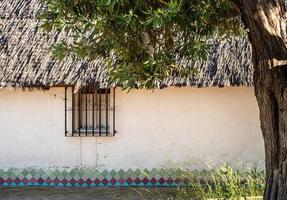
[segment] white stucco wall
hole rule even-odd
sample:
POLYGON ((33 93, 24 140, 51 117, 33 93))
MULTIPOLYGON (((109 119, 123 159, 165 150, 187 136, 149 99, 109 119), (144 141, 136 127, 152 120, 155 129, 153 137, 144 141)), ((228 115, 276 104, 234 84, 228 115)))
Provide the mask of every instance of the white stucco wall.
POLYGON ((219 164, 223 162, 228 162, 234 165, 243 164, 263 166, 264 155, 263 150, 263 142, 259 127, 258 110, 252 88, 236 88, 227 87, 223 88, 170 88, 152 91, 140 90, 134 90, 129 93, 116 88, 116 125, 117 133, 115 137, 93 138, 68 138, 64 136, 64 88, 53 88, 45 91, 37 90, 29 91, 0 89, 0 168, 19 167, 55 167, 96 166, 100 169, 114 169, 175 167, 202 168, 210 164, 219 164))

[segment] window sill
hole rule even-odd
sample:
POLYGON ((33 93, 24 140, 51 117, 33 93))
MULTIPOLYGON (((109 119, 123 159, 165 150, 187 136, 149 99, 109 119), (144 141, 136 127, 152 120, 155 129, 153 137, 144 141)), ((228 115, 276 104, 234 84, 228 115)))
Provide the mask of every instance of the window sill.
POLYGON ((93 129, 95 130, 89 129, 82 129, 78 130, 78 129, 72 132, 68 132, 66 133, 66 137, 111 137, 115 136, 116 131, 113 133, 108 130, 104 129, 101 129, 101 131, 98 129, 93 129))

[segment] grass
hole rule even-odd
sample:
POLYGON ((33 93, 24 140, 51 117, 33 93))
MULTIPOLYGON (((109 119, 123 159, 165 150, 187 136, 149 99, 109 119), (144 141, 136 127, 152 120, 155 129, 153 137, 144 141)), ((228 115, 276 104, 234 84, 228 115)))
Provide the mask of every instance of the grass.
POLYGON ((176 197, 170 197, 169 200, 178 199, 215 199, 250 199, 251 196, 253 200, 254 199, 261 199, 264 191, 264 185, 265 175, 264 171, 260 170, 256 168, 245 170, 236 170, 229 166, 230 165, 225 164, 225 165, 214 170, 204 171, 196 173, 192 172, 187 172, 183 174, 183 178, 191 180, 189 186, 191 187, 179 187, 177 191, 176 197))

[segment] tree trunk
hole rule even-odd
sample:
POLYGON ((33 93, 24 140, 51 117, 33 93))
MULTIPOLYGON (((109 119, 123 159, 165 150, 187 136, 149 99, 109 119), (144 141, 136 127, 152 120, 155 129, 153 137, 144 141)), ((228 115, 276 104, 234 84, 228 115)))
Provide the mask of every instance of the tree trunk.
POLYGON ((249 30, 248 34, 253 49, 254 77, 255 94, 259 105, 261 128, 264 139, 266 170, 266 186, 264 196, 264 200, 283 200, 287 199, 287 34, 286 30, 287 16, 286 10, 287 4, 287 0, 240 0, 236 2, 241 12, 244 23, 249 30))

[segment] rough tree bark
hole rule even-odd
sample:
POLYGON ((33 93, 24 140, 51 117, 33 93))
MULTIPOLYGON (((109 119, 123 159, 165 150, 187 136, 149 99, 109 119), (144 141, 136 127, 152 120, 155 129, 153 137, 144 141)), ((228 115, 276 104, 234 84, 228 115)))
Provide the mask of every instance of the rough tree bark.
POLYGON ((287 15, 286 11, 287 5, 287 0, 235 0, 241 12, 244 23, 249 30, 249 37, 253 51, 253 60, 255 72, 254 77, 255 92, 259 107, 260 115, 261 127, 264 139, 266 168, 266 185, 264 197, 265 200, 287 200, 287 30, 287 15))

